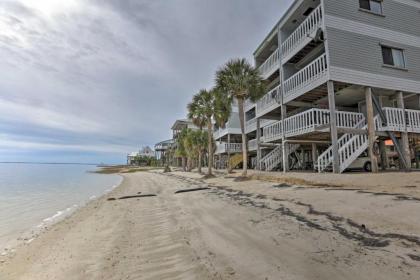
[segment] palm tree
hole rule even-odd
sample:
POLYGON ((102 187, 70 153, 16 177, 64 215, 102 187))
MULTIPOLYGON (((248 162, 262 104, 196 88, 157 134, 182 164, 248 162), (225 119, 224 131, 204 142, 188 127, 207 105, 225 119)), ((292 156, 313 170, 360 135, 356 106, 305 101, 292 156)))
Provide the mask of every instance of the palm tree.
POLYGON ((226 98, 231 104, 235 98, 238 102, 240 123, 242 136, 243 158, 243 176, 247 176, 247 138, 245 132, 244 107, 245 100, 249 98, 251 101, 255 102, 265 94, 265 88, 264 83, 257 69, 252 66, 246 59, 234 59, 229 61, 221 68, 216 72, 216 83, 219 90, 226 95, 226 98))
MULTIPOLYGON (((226 122, 227 118, 225 118, 225 115, 221 113, 227 106, 222 98, 220 92, 214 89, 209 91, 204 89, 199 91, 193 98, 194 108, 197 112, 200 112, 200 116, 204 117, 207 126, 208 150, 208 176, 212 176, 213 154, 213 119, 219 123, 226 122)), ((230 110, 227 111, 230 112, 230 110)))
MULTIPOLYGON (((195 95, 193 98, 192 102, 187 105, 188 113, 188 118, 191 119, 194 124, 202 131, 204 126, 206 125, 206 121, 207 121, 205 113, 203 109, 200 105, 200 100, 199 95, 195 95)), ((198 172, 202 174, 202 151, 198 156, 198 172)))
POLYGON ((185 140, 187 136, 188 132, 188 131, 185 127, 178 135, 177 140, 177 144, 175 152, 175 156, 183 158, 182 159, 182 165, 183 171, 186 171, 186 166, 187 150, 185 144, 185 140))

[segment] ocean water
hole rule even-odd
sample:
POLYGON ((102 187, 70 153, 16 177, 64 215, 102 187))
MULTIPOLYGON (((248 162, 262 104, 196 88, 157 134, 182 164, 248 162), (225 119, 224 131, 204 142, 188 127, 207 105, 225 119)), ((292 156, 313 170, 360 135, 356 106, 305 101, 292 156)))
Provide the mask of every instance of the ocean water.
POLYGON ((117 175, 107 175, 91 173, 88 171, 94 171, 97 167, 86 165, 33 164, 0 164, 0 254, 5 254, 15 244, 19 242, 30 242, 34 232, 39 232, 44 228, 72 213, 78 208, 118 186, 123 179, 117 175))

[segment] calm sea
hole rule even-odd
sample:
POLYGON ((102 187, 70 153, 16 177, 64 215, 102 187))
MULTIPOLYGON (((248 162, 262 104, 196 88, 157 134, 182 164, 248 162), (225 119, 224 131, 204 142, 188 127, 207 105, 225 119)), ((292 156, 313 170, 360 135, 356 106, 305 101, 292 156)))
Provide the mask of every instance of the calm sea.
POLYGON ((31 242, 30 232, 36 232, 68 215, 91 200, 111 190, 121 182, 122 178, 117 175, 108 175, 96 174, 88 172, 95 170, 96 166, 80 165, 36 164, 0 164, 0 254, 5 254, 4 249, 16 243, 18 239, 22 242, 31 242))

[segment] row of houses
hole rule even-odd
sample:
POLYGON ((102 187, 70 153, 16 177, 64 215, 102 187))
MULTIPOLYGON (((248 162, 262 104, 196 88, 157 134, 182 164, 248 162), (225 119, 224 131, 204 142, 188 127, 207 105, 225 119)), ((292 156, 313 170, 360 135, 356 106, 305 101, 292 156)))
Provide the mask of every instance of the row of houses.
MULTIPOLYGON (((239 155, 242 149, 238 110, 235 105, 225 128, 215 128, 214 137, 217 144, 215 159, 216 167, 225 168, 229 162, 235 166, 246 164, 253 168, 271 171, 305 170, 340 173, 353 166, 363 158, 362 164, 365 169, 376 171, 379 166, 385 169, 391 167, 410 169, 418 154, 420 134, 420 2, 413 0, 295 0, 286 12, 253 53, 255 65, 269 86, 267 94, 255 103, 246 101, 245 115, 249 157, 248 162, 243 163, 239 155)), ((175 143, 177 133, 184 127, 194 127, 189 120, 178 120, 173 127, 173 139, 166 141, 169 147, 175 143)))

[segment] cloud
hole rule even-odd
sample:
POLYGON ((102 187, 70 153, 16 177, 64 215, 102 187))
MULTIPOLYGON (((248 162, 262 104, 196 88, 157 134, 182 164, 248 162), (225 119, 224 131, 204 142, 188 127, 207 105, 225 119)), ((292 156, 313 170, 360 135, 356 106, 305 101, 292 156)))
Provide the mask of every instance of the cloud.
POLYGON ((253 51, 292 1, 266 0, 199 0, 148 1, 144 0, 71 0, 67 1, 43 0, 5 0, 0 2, 0 71, 2 75, 0 82, 0 129, 8 133, 8 147, 18 153, 23 147, 42 150, 47 147, 58 151, 70 149, 84 151, 97 147, 124 152, 115 161, 124 160, 124 154, 135 147, 150 145, 170 137, 170 127, 176 118, 185 118, 187 102, 199 88, 212 87, 216 68, 231 57, 246 57, 251 60, 253 51))

